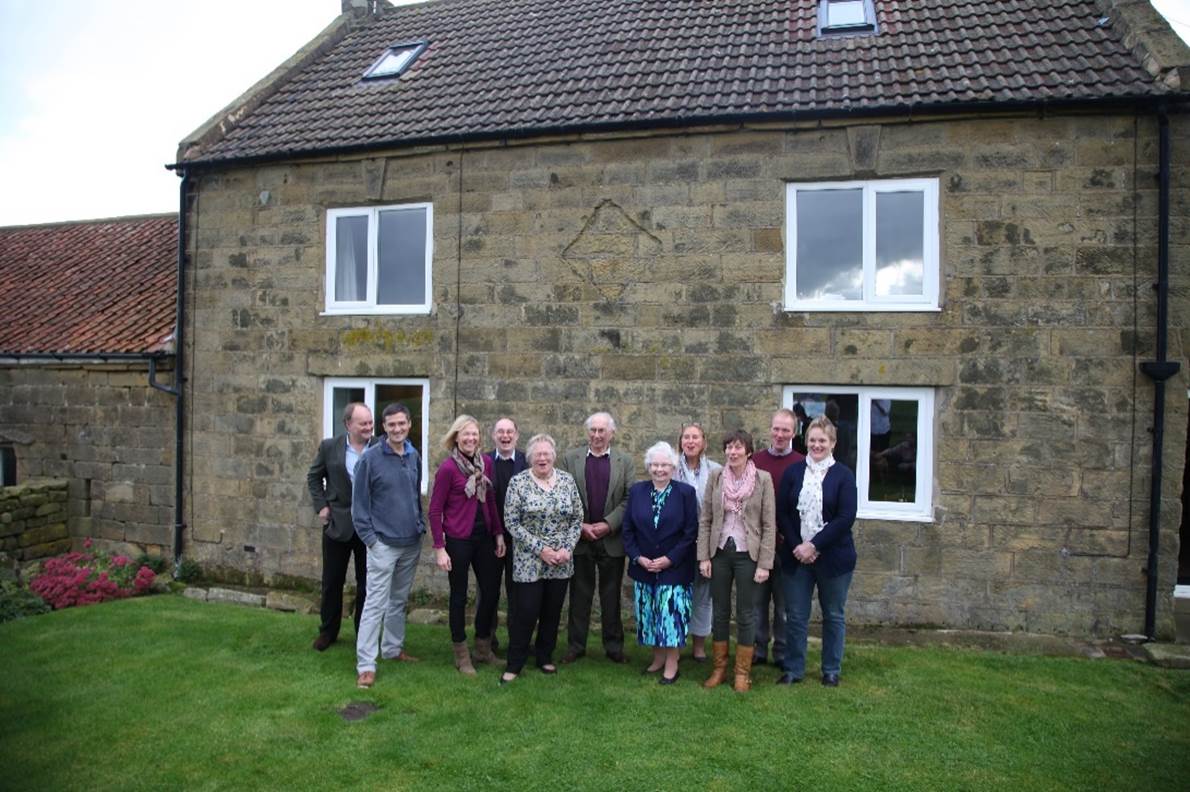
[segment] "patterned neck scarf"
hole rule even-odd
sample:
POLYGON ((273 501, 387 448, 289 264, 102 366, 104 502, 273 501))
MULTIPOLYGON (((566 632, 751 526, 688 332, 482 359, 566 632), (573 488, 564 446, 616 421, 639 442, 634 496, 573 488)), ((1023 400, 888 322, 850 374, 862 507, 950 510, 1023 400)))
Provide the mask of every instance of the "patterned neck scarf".
POLYGON ((469 497, 473 497, 481 502, 485 502, 488 489, 493 483, 485 476, 482 461, 482 456, 478 455, 474 458, 468 458, 456 447, 450 452, 450 457, 462 473, 468 477, 465 487, 465 494, 469 497))
POLYGON ((742 476, 737 478, 729 465, 724 467, 722 475, 723 479, 722 494, 724 511, 739 514, 743 511, 745 501, 753 494, 757 477, 757 470, 750 458, 746 464, 742 476))
POLYGON ((679 461, 677 469, 677 476, 678 480, 695 487, 697 492, 703 492, 708 474, 708 466, 705 462, 705 456, 700 456, 698 460, 698 464, 697 468, 692 470, 687 463, 687 456, 682 452, 679 456, 679 461))
POLYGON ((808 456, 805 458, 806 470, 798 499, 797 507, 800 517, 800 531, 803 542, 809 541, 824 527, 823 512, 823 481, 828 470, 835 462, 833 455, 829 455, 818 463, 808 456))
POLYGON ((652 510, 653 526, 655 530, 658 529, 660 513, 672 489, 672 481, 664 489, 659 491, 654 488, 651 493, 652 501, 652 510))

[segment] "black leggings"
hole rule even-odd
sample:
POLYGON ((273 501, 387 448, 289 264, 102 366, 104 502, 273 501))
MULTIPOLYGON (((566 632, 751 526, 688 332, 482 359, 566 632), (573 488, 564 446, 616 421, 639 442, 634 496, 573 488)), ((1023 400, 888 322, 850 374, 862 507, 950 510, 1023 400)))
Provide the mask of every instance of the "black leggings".
POLYGON ((470 569, 474 569, 479 589, 475 621, 475 637, 482 639, 490 638, 499 595, 500 565, 495 553, 495 539, 489 534, 483 533, 464 539, 445 538, 445 548, 451 560, 451 570, 448 575, 449 585, 449 623, 453 643, 466 642, 466 610, 470 569))

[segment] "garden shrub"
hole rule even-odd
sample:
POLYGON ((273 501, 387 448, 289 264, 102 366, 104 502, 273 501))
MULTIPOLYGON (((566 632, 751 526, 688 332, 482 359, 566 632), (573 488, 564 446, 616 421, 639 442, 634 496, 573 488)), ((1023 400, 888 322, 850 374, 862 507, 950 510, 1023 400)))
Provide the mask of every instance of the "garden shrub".
POLYGON ((18 581, 13 580, 0 582, 0 623, 24 617, 48 612, 51 608, 42 598, 23 587, 18 581))
POLYGON ((28 588, 55 609, 91 604, 148 593, 156 575, 150 566, 142 565, 138 566, 126 555, 109 555, 101 551, 91 551, 92 542, 88 538, 84 544, 86 552, 71 551, 42 561, 40 572, 31 579, 28 588))
POLYGON ((176 572, 174 576, 176 580, 184 582, 192 582, 198 580, 202 577, 202 569, 200 565, 192 559, 183 559, 179 564, 176 572))

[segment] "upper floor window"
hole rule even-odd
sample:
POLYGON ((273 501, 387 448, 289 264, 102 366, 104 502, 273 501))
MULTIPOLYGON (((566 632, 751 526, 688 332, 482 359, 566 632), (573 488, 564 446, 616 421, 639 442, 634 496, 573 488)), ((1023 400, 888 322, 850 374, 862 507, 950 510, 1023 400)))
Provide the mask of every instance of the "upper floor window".
POLYGON ((873 0, 819 0, 818 13, 818 35, 873 33, 876 29, 876 18, 873 0))
POLYGON ((932 388, 869 387, 806 385, 792 385, 785 387, 783 405, 788 408, 799 402, 811 418, 826 414, 836 426, 837 437, 834 458, 851 469, 856 475, 858 494, 858 516, 862 518, 910 521, 932 521, 934 392, 932 388))
POLYGON ((424 51, 427 46, 425 42, 414 42, 406 44, 398 44, 390 47, 364 72, 363 79, 400 76, 417 58, 424 51))
POLYGON ((787 230, 785 304, 787 310, 830 311, 922 311, 939 309, 939 234, 937 178, 817 183, 792 183, 787 186, 786 226, 787 230))
POLYGON ((428 462, 426 451, 428 447, 429 383, 428 379, 405 379, 328 378, 324 380, 323 421, 323 432, 326 437, 337 436, 347 431, 341 418, 348 403, 359 402, 366 404, 373 413, 375 434, 379 437, 384 435, 381 417, 384 408, 392 403, 403 403, 410 410, 411 428, 407 439, 420 452, 422 467, 422 493, 427 492, 428 462))
POLYGON ((327 214, 326 314, 425 314, 431 311, 432 233, 432 204, 421 203, 373 207, 329 209, 327 214))

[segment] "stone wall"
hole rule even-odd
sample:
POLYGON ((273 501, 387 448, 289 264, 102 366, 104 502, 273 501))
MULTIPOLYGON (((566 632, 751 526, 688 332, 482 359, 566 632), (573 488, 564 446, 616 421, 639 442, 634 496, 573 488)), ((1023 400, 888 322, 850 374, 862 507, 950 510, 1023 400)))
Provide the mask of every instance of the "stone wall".
MULTIPOLYGON (((409 152, 237 169, 200 175, 192 221, 193 464, 190 547, 204 561, 261 575, 317 576, 320 536, 303 479, 321 434, 322 381, 329 376, 429 377, 433 438, 461 411, 489 420, 512 412, 527 435, 547 429, 567 445, 581 441, 581 420, 594 409, 609 408, 622 426, 616 442, 635 456, 658 438, 673 439, 683 420, 702 420, 711 435, 742 425, 762 439, 785 384, 924 386, 936 389, 934 515, 930 522, 858 521, 859 563, 849 610, 856 621, 1081 634, 1136 632, 1142 624, 1152 392, 1136 363, 1154 355, 1157 144, 1153 117, 1054 115, 801 125, 409 152), (782 311, 786 182, 937 176, 941 193, 942 311, 915 313, 795 313, 782 311), (434 203, 434 312, 428 316, 323 316, 326 208, 415 201, 434 203)), ((1169 387, 1160 624, 1169 633, 1187 409, 1185 368, 1169 387)), ((1176 119, 1171 357, 1184 361, 1190 329, 1186 297, 1188 124, 1176 119)), ((426 552, 418 585, 443 585, 426 552)))
POLYGON ((93 537, 100 542, 129 543, 154 553, 171 552, 173 516, 174 403, 171 397, 148 386, 147 365, 104 365, 28 365, 0 367, 0 442, 15 448, 19 482, 48 476, 69 481, 68 526, 72 537, 93 537))
POLYGON ((0 488, 0 551, 21 562, 52 556, 70 549, 71 541, 67 524, 67 510, 68 482, 60 480, 50 480, 0 488))

